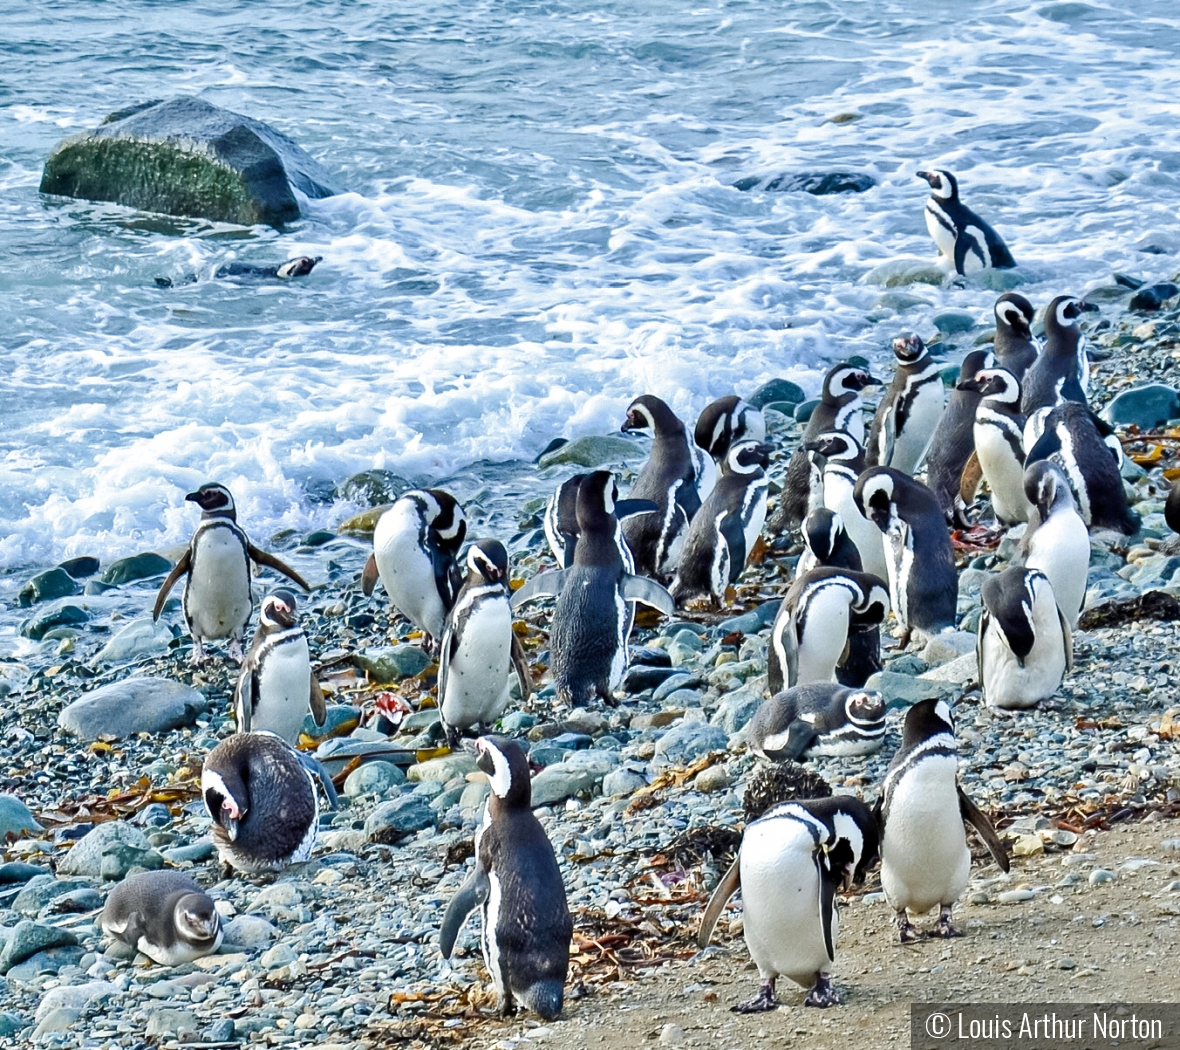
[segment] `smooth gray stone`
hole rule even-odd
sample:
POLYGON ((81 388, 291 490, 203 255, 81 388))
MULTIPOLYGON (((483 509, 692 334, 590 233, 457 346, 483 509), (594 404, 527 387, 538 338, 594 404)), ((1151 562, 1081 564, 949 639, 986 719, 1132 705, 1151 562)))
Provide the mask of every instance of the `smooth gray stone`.
POLYGON ((604 795, 610 797, 625 795, 629 795, 647 785, 647 779, 642 773, 628 767, 620 767, 607 774, 603 779, 602 790, 604 795))
POLYGON ((422 829, 433 826, 438 816, 428 799, 411 793, 383 803, 375 808, 365 822, 364 830, 370 841, 388 844, 394 844, 422 829))
POLYGON ((56 878, 51 874, 43 874, 30 879, 11 904, 12 910, 29 917, 34 917, 48 904, 57 898, 75 891, 91 888, 91 882, 84 878, 56 878))
POLYGON ((79 944, 77 937, 68 930, 36 923, 31 920, 23 920, 14 927, 0 956, 0 974, 7 974, 13 967, 39 953, 59 946, 75 946, 79 944))
POLYGON ((180 865, 198 863, 208 859, 214 855, 216 850, 212 840, 207 838, 183 846, 166 849, 162 851, 162 855, 169 864, 180 865))
POLYGON ((24 883, 40 875, 52 875, 47 869, 39 866, 18 861, 14 861, 0 864, 0 886, 24 883))
POLYGON ((18 604, 23 608, 42 602, 70 596, 80 593, 82 588, 64 568, 56 567, 33 576, 18 593, 18 604))
POLYGON ((154 1011, 148 1019, 144 1035, 150 1038, 165 1039, 179 1037, 183 1035, 195 1035, 198 1030, 198 1023, 194 1014, 189 1011, 170 1008, 161 1008, 154 1011))
POLYGON ((344 783, 344 794, 350 797, 355 797, 365 794, 383 794, 405 782, 406 776, 399 766, 389 762, 374 761, 363 764, 349 774, 344 783))
POLYGON ((152 552, 146 552, 137 555, 118 559, 110 564, 99 578, 99 582, 111 586, 118 586, 140 580, 163 576, 170 572, 173 566, 172 562, 160 555, 152 552))
POLYGON ((50 1012, 60 1009, 84 1010, 93 1003, 100 1003, 119 990, 115 984, 107 981, 93 981, 82 984, 59 986, 46 992, 38 1006, 35 1013, 36 1020, 40 1021, 50 1012))
POLYGON ((407 643, 380 649, 373 649, 354 655, 354 660, 358 667, 367 673, 371 680, 381 683, 392 683, 418 675, 430 665, 430 658, 421 647, 407 643))
POLYGON ((43 829, 26 805, 16 796, 8 794, 0 794, 0 842, 3 842, 8 834, 17 836, 26 831, 39 831, 43 829))
POLYGON ((128 678, 101 687, 81 696, 60 713, 58 721, 62 728, 83 740, 96 740, 103 734, 122 739, 142 732, 159 733, 194 724, 198 716, 208 711, 210 704, 204 695, 179 682, 146 676, 128 678))
POLYGON ((228 945, 237 948, 254 948, 271 942, 279 936, 279 930, 271 923, 258 915, 240 914, 223 924, 223 944, 221 952, 228 952, 228 945))
POLYGON ((722 696, 717 708, 710 720, 712 724, 719 727, 728 735, 738 732, 746 726, 762 702, 761 691, 744 685, 722 696))
POLYGON ((711 751, 722 751, 727 748, 728 735, 722 727, 703 722, 690 722, 677 725, 662 736, 657 743, 652 763, 653 769, 668 765, 684 764, 711 751))
POLYGON ((1102 410, 1102 417, 1115 426, 1137 425, 1141 430, 1150 430, 1180 415, 1180 394, 1172 387, 1164 384, 1152 383, 1130 388, 1119 393, 1102 410))
POLYGON ((58 873, 69 875, 98 876, 107 879, 122 879, 131 867, 136 865, 152 870, 162 868, 164 864, 163 857, 151 847, 147 839, 139 829, 122 821, 112 821, 97 825, 75 844, 58 866, 58 873))
POLYGON ((51 604, 22 624, 20 630, 21 635, 34 641, 40 641, 53 629, 86 623, 90 618, 82 608, 65 600, 51 604))
POLYGON ((645 448, 636 442, 625 438, 612 436, 584 436, 572 440, 541 456, 538 462, 539 468, 544 469, 557 465, 568 464, 593 469, 609 464, 617 464, 643 457, 645 448))
POLYGON ((866 690, 876 690, 884 696, 888 707, 894 708, 905 707, 924 699, 941 697, 949 684, 888 671, 881 671, 870 676, 865 686, 866 690))
POLYGON ((13 982, 28 984, 47 974, 57 974, 61 971, 71 967, 77 968, 86 953, 84 947, 75 945, 65 945, 38 952, 12 967, 8 972, 9 979, 13 982))
POLYGON ((144 656, 166 652, 173 639, 172 633, 167 626, 148 617, 133 620, 120 629, 99 652, 96 657, 97 661, 105 663, 119 663, 135 660, 144 656))
POLYGON ((532 806, 536 807, 553 804, 581 793, 590 791, 603 780, 604 772, 598 772, 593 769, 581 769, 569 766, 564 762, 548 766, 535 776, 532 783, 532 806))

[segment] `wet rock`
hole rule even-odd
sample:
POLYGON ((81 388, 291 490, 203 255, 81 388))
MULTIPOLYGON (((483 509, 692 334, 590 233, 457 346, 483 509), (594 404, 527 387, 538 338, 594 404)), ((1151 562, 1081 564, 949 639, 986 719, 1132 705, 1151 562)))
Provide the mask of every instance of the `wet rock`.
POLYGON ((86 623, 89 619, 88 614, 80 607, 74 604, 62 601, 51 605, 24 622, 20 629, 21 635, 34 641, 40 641, 49 632, 60 627, 67 627, 86 623))
POLYGON ((574 465, 589 469, 620 464, 644 457, 644 448, 636 442, 623 437, 605 436, 585 436, 574 439, 549 452, 542 455, 538 461, 538 466, 543 469, 559 465, 574 465))
POLYGON ((22 607, 28 607, 34 604, 74 595, 80 593, 82 588, 68 572, 58 567, 40 573, 32 577, 21 589, 18 594, 18 604, 22 607))
POLYGON ((972 315, 964 311, 953 311, 945 311, 935 315, 932 320, 935 327, 940 334, 949 335, 966 332, 975 327, 975 320, 972 315))
POLYGON ((62 561, 58 567, 63 570, 76 580, 85 578, 93 575, 99 571, 100 565, 99 559, 91 556, 82 556, 62 561))
POLYGON ((1143 312, 1153 312, 1159 310, 1166 301, 1180 294, 1180 287, 1171 282, 1163 282, 1138 289, 1131 299, 1129 305, 1132 310, 1143 312))
POLYGON ((140 830, 122 821, 110 821, 96 826, 75 844, 58 866, 58 874, 122 879, 133 866, 154 870, 164 867, 163 857, 151 847, 147 839, 140 830))
POLYGON ((1136 425, 1142 430, 1148 430, 1165 424, 1171 419, 1180 417, 1180 394, 1171 386, 1155 383, 1138 386, 1123 391, 1116 395, 1102 411, 1102 416, 1114 426, 1136 425))
POLYGON ((395 844, 410 835, 434 825, 438 815, 425 797, 410 794, 382 803, 376 807, 365 821, 364 830, 370 841, 388 844, 395 844))
POLYGON ((52 926, 41 925, 30 920, 22 920, 14 927, 0 956, 0 974, 7 974, 12 968, 37 954, 49 949, 64 946, 75 946, 79 943, 77 937, 68 930, 52 926))
POLYGON ((412 766, 407 770, 406 779, 412 783, 432 782, 445 783, 457 777, 464 777, 478 769, 476 757, 469 752, 455 752, 449 755, 425 761, 412 766))
POLYGON ((359 725, 361 711, 359 707, 347 704, 328 704, 326 711, 326 718, 323 726, 316 725, 311 715, 306 716, 301 731, 301 736, 305 736, 315 742, 350 732, 359 725))
POLYGON ((41 830, 42 826, 37 822, 32 813, 24 803, 14 795, 0 794, 0 842, 3 842, 8 834, 18 836, 27 831, 33 832, 41 830))
POLYGON ((118 663, 136 660, 144 656, 165 652, 173 639, 172 632, 162 623, 153 621, 149 616, 133 620, 115 634, 107 644, 97 654, 96 661, 108 663, 118 663))
POLYGON ((155 552, 146 552, 137 555, 116 560, 109 565, 99 578, 99 582, 111 586, 120 586, 128 583, 165 575, 171 571, 173 563, 155 552))
POLYGON ((372 794, 383 795, 406 781, 406 775, 396 764, 380 761, 366 762, 352 771, 345 780, 344 793, 349 797, 356 797, 363 794, 372 794))
POLYGON ((351 535, 363 538, 371 539, 375 530, 377 523, 385 511, 389 509, 389 505, 374 506, 346 519, 338 526, 338 533, 345 535, 351 535))
POLYGON ((199 863, 212 857, 216 851, 211 839, 206 838, 184 846, 165 849, 161 853, 169 864, 177 866, 199 863))
POLYGON ((367 650, 354 656, 354 661, 373 683, 392 683, 416 676, 426 669, 431 663, 430 658, 421 647, 410 644, 400 644, 388 648, 367 650))
POLYGON ((739 179, 732 184, 740 191, 789 192, 806 192, 816 196, 846 193, 862 193, 876 185, 876 180, 871 174, 841 171, 826 173, 790 173, 767 176, 750 176, 739 179))
POLYGON ((56 878, 51 874, 43 874, 30 879, 13 901, 10 907, 19 914, 31 917, 35 916, 47 905, 59 897, 78 890, 88 889, 91 883, 83 878, 56 878))
POLYGON ((142 732, 155 734, 194 724, 198 716, 208 710, 210 705, 204 695, 179 682, 155 677, 132 677, 103 686, 84 695, 60 712, 58 722, 62 728, 83 740, 96 740, 101 734, 123 739, 142 732))
POLYGON ((728 735, 721 727, 702 722, 686 723, 682 723, 665 733, 656 744, 655 754, 652 763, 654 769, 667 765, 685 764, 711 751, 721 751, 727 749, 728 735))
POLYGON ((863 279, 867 283, 889 288, 919 283, 940 286, 947 277, 947 272, 940 267, 925 260, 910 258, 900 258, 883 263, 868 273, 863 279))
POLYGON ((804 401, 806 396, 802 388, 795 383, 781 378, 777 378, 769 381, 758 388, 747 400, 754 408, 763 409, 767 404, 782 402, 793 404, 798 404, 804 401))
POLYGON ((415 487, 408 480, 387 470, 379 469, 371 469, 354 475, 336 487, 335 496, 337 500, 364 504, 370 507, 382 507, 390 505, 406 492, 415 487))

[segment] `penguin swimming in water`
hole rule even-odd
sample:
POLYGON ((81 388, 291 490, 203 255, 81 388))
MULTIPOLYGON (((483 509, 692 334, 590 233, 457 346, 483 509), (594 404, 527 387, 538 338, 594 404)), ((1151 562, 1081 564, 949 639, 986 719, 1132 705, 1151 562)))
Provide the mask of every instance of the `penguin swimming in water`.
POLYGON ((917 171, 917 176, 929 184, 932 192, 925 206, 926 225, 940 252, 961 276, 992 268, 1013 268, 1016 264, 1009 250, 994 229, 961 201, 956 176, 945 170, 917 171))
POLYGON ((821 434, 805 447, 822 462, 823 504, 840 516, 847 533, 856 546, 861 558, 862 570, 887 580, 887 565, 882 535, 875 525, 862 514, 854 498, 855 486, 860 475, 865 470, 864 453, 861 445, 846 433, 832 431, 821 434))
POLYGON ((866 465, 891 466, 910 475, 915 474, 922 465, 943 413, 945 402, 945 388, 939 368, 919 336, 912 334, 894 339, 892 347, 897 361, 895 376, 875 414, 866 449, 866 465))
POLYGON ((746 744, 756 754, 769 761, 799 761, 806 756, 844 756, 869 754, 879 749, 884 744, 886 705, 880 693, 828 683, 808 683, 777 693, 759 707, 746 729, 746 744))
POLYGON ((743 935, 762 982, 757 996, 732 1008, 736 1013, 752 1013, 776 1009, 775 986, 781 975, 809 990, 803 1005, 824 1008, 840 1002, 829 975, 840 933, 836 892, 862 880, 878 853, 878 833, 872 814, 860 800, 846 795, 813 800, 789 802, 775 807, 745 828, 737 859, 719 882, 706 908, 697 940, 699 948, 707 947, 717 921, 729 898, 740 888, 743 902, 743 935))
POLYGON ((451 494, 439 489, 410 490, 396 500, 377 522, 373 539, 374 549, 365 565, 362 577, 362 591, 367 596, 371 595, 379 578, 396 610, 435 642, 441 639, 447 612, 453 605, 462 582, 457 556, 466 534, 467 522, 459 503, 451 494))
POLYGON ((1008 291, 997 298, 994 308, 996 331, 993 347, 997 365, 1012 373, 1022 383, 1027 370, 1038 358, 1039 348, 1031 333, 1031 326, 1034 316, 1034 307, 1024 296, 1008 291))
POLYGON ((316 725, 323 726, 326 720, 326 705, 318 679, 311 667, 307 638, 298 620, 295 596, 288 590, 280 588, 264 599, 261 606, 259 626, 243 665, 235 692, 235 709, 238 732, 271 731, 292 746, 296 745, 309 707, 316 725))
POLYGON ((239 661, 243 658, 242 640, 253 609, 253 597, 250 583, 251 563, 272 568, 286 576, 307 592, 311 589, 302 577, 278 558, 254 546, 237 522, 236 508, 229 490, 220 484, 208 483, 185 496, 185 500, 197 503, 202 509, 201 519, 186 551, 161 585, 153 610, 153 621, 158 620, 171 589, 182 575, 186 576, 182 602, 183 615, 193 641, 192 662, 199 663, 205 659, 204 642, 229 638, 231 658, 239 661))
POLYGON ((958 783, 958 755, 949 705, 945 701, 929 699, 914 704, 906 714, 901 747, 891 762, 874 811, 881 831, 881 882, 888 903, 895 911, 901 943, 917 940, 921 935, 909 920, 908 911, 920 915, 939 905, 940 915, 934 933, 942 937, 959 936, 951 922, 952 907, 967 886, 971 859, 963 821, 973 825, 1004 873, 1011 867, 1005 850, 988 818, 971 802, 958 783))
POLYGON ((825 507, 820 507, 810 513, 804 524, 802 532, 805 548, 796 565, 794 578, 798 579, 814 568, 829 567, 862 571, 862 561, 858 548, 848 535, 840 514, 825 507))
POLYGON ((130 875, 112 889, 105 902, 100 921, 101 930, 111 939, 125 944, 163 966, 179 966, 216 952, 224 939, 220 918, 213 901, 188 875, 176 870, 154 870, 130 875))
MULTIPOLYGON (((765 419, 761 411, 736 395, 729 395, 713 401, 700 413, 694 431, 694 442, 718 465, 723 463, 732 445, 744 440, 764 443, 766 435, 765 419)), ((706 498, 715 480, 715 475, 706 488, 703 484, 699 486, 701 501, 706 498)))
POLYGON ((740 577, 765 522, 768 484, 766 473, 771 447, 751 441, 743 441, 730 447, 723 466, 721 476, 688 529, 676 575, 669 589, 678 606, 695 598, 710 597, 715 603, 724 604, 726 589, 740 577))
POLYGON ((1047 307, 1045 315, 1045 340, 1040 354, 1030 366, 1023 377, 1021 410, 1027 418, 1042 408, 1052 408, 1063 400, 1077 402, 1086 405, 1089 382, 1089 360, 1086 350, 1086 340, 1077 321, 1084 312, 1096 311, 1098 307, 1072 296, 1064 295, 1056 297, 1047 307))
POLYGON ((859 478, 855 490, 855 499, 862 513, 874 523, 884 536, 890 595, 893 611, 903 632, 903 648, 915 628, 927 636, 954 626, 957 612, 958 584, 952 544, 942 513, 934 496, 926 486, 893 468, 877 467, 866 470, 859 478))
MULTIPOLYGON (((322 256, 298 256, 277 265, 259 266, 236 262, 219 265, 213 273, 214 279, 233 278, 252 280, 276 279, 285 281, 295 277, 307 276, 322 259, 322 256)), ((199 278, 197 274, 190 274, 176 281, 166 277, 156 277, 155 282, 158 287, 167 288, 198 282, 199 278)))
MULTIPOLYGON (((628 661, 628 637, 631 621, 628 603, 639 601, 671 616, 675 604, 666 590, 652 580, 628 573, 620 549, 621 530, 616 514, 617 486, 612 472, 601 470, 587 475, 579 486, 577 508, 579 535, 571 568, 537 574, 512 596, 513 611, 534 598, 557 596, 550 634, 551 668, 559 702, 582 707, 596 694, 612 707, 616 705, 614 690, 620 686, 628 661)), ((634 514, 655 509, 653 504, 643 508, 640 501, 629 501, 634 514)))
POLYGON ((450 959, 458 933, 467 917, 477 906, 481 909, 483 955, 498 996, 497 1010, 503 1015, 514 1013, 516 998, 546 1021, 561 1016, 573 928, 562 877, 552 846, 532 810, 528 760, 521 745, 514 740, 494 736, 481 738, 475 743, 479 768, 488 775, 491 788, 481 824, 475 835, 475 868, 450 902, 440 927, 439 946, 444 958, 450 959))
POLYGON ((926 459, 926 483, 935 497, 948 523, 966 525, 966 520, 960 490, 963 471, 975 449, 974 428, 977 407, 983 395, 970 385, 980 371, 994 367, 996 363, 995 355, 985 348, 968 353, 961 364, 956 387, 950 393, 942 420, 937 428, 926 459))
POLYGON ((1076 629, 1086 590, 1091 549, 1088 530, 1080 515, 1067 479, 1058 466, 1047 461, 1038 461, 1028 465, 1024 475, 1025 493, 1031 507, 1030 524, 1021 542, 1025 568, 1042 571, 1050 582, 1058 605, 1071 629, 1076 629))
POLYGON ((520 686, 521 703, 527 702, 532 690, 527 660, 512 626, 511 593, 508 586, 508 555, 501 542, 491 539, 475 541, 467 551, 468 576, 453 607, 448 613, 443 634, 437 692, 440 716, 450 748, 457 749, 461 733, 476 726, 488 726, 500 716, 508 703, 510 674, 515 670, 520 686))
POLYGON ((1020 412, 1021 392, 1018 380, 1007 369, 982 369, 973 380, 961 382, 961 388, 979 393, 982 399, 977 406, 973 431, 976 454, 982 471, 991 491, 992 508, 998 523, 1008 526, 1028 520, 1029 508, 1024 491, 1024 467, 1025 453, 1023 445, 1025 418, 1020 412))
POLYGON ((977 637, 977 662, 983 697, 989 708, 1006 710, 1031 708, 1056 693, 1067 669, 1072 669, 1072 639, 1069 625, 1047 577, 1040 570, 1012 567, 986 579, 981 590, 983 610, 977 637))

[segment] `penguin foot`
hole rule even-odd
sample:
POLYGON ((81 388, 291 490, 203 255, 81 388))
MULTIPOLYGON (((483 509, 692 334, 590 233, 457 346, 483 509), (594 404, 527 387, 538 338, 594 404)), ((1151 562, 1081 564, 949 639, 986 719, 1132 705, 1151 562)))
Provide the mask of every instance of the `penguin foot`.
POLYGON ((832 985, 830 979, 827 975, 817 973, 815 985, 805 998, 804 1007, 812 1007, 825 1008, 835 1005, 839 1005, 841 1001, 840 997, 832 985))
POLYGON ((943 906, 940 911, 939 919, 934 930, 934 935, 945 938, 950 938, 962 936, 962 933, 953 926, 951 920, 951 907, 947 906, 943 906))
POLYGON ((454 726, 447 725, 445 728, 445 736, 446 744, 453 752, 458 750, 462 747, 461 735, 460 731, 454 726))
POLYGON ((230 658, 240 665, 244 662, 245 656, 241 638, 233 638, 230 643, 228 651, 230 658))
POLYGON ((901 944, 911 943, 920 940, 922 936, 921 932, 910 922, 904 910, 897 914, 897 924, 899 932, 899 940, 901 944))
POLYGON ((208 658, 201 640, 193 635, 193 645, 190 657, 190 663, 194 666, 200 666, 206 663, 208 658))
POLYGON ((746 1014, 775 1010, 778 1005, 775 998, 775 983, 773 979, 763 983, 760 987, 758 995, 751 999, 738 1004, 731 1008, 731 1012, 746 1014))
POLYGON ((497 1005, 497 1012, 500 1017, 507 1018, 515 1016, 517 1012, 517 1007, 511 995, 505 994, 500 1000, 497 1005))

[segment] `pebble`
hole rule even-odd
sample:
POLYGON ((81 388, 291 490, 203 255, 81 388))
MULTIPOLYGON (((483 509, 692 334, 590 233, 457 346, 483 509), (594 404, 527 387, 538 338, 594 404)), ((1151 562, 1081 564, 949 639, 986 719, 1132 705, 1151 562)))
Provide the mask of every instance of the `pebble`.
POLYGON ((1036 896, 1035 891, 1025 888, 1019 888, 1001 892, 996 895, 997 902, 1001 904, 1013 904, 1020 903, 1031 900, 1036 896))
POLYGON ((731 780, 728 773, 723 765, 714 765, 703 770, 692 780, 693 787, 698 791, 706 794, 724 790, 730 786, 731 780))
POLYGON ((1115 881, 1117 877, 1115 873, 1106 869, 1096 868, 1088 875, 1088 881, 1091 886, 1096 886, 1108 882, 1115 881))
POLYGON ((239 948, 254 948, 271 942, 279 936, 279 930, 271 923, 260 916, 245 914, 236 916, 227 923, 223 924, 223 951, 226 947, 239 948))
POLYGON ((687 1038, 685 1030, 679 1025, 673 1023, 669 1023, 664 1025, 661 1031, 659 1039, 660 1044, 666 1046, 679 1046, 683 1044, 687 1038))

